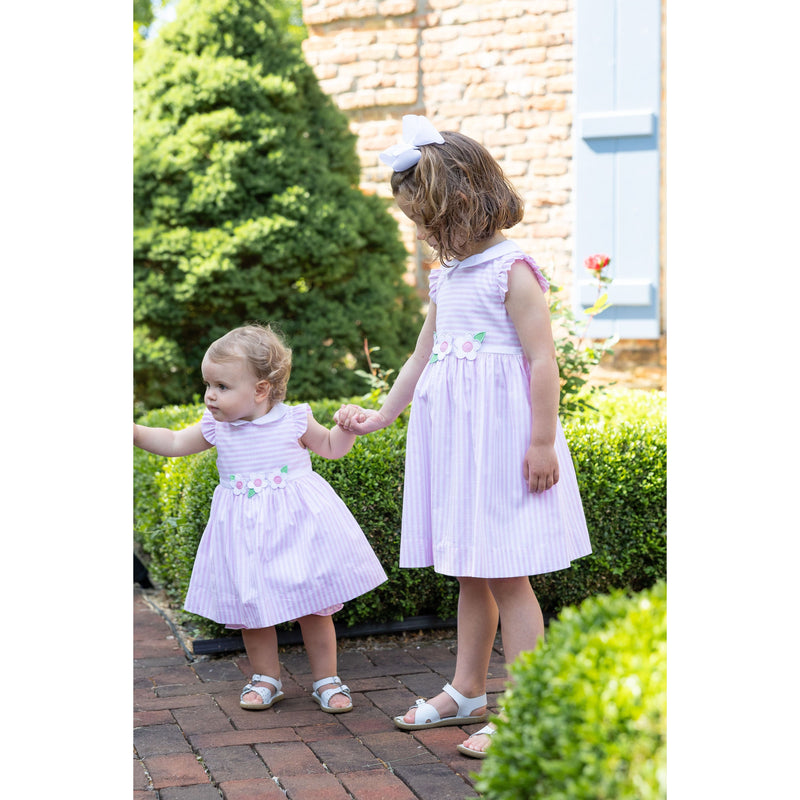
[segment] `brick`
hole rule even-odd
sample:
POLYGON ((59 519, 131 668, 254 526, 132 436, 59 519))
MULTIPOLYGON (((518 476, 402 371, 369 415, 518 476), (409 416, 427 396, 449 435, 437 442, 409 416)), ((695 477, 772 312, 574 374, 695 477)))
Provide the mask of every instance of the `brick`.
POLYGON ((191 752, 191 747, 186 740, 180 727, 176 724, 167 724, 163 725, 157 725, 134 729, 134 746, 138 755, 142 758, 146 758, 150 756, 177 753, 191 752))
POLYGON ((223 794, 224 800, 285 800, 286 796, 274 781, 268 778, 237 781, 228 781, 221 783, 219 787, 223 794))
POLYGON ((134 791, 140 790, 145 791, 150 790, 150 780, 144 767, 144 764, 138 759, 134 759, 134 766, 133 785, 134 791))
POLYGON ((210 702, 203 706, 197 706, 185 709, 174 709, 173 716, 185 734, 189 736, 195 733, 202 733, 218 731, 222 732, 232 730, 232 725, 227 715, 217 705, 210 702))
POLYGON ((415 763, 431 763, 435 760, 431 753, 412 734, 395 729, 391 731, 365 735, 361 737, 364 745, 377 757, 392 767, 398 763, 408 764, 415 763))
POLYGON ((356 800, 414 800, 417 796, 398 778, 386 769, 362 771, 350 772, 338 776, 346 788, 356 800))
POLYGON ((393 728, 393 724, 386 714, 373 706, 364 708, 358 707, 354 708, 354 711, 340 716, 340 723, 352 734, 360 737, 366 734, 384 732, 393 728))
POLYGON ((259 743, 269 743, 285 741, 301 741, 299 737, 293 728, 289 727, 279 728, 244 730, 233 730, 221 732, 200 733, 189 736, 190 743, 194 749, 198 750, 206 748, 231 746, 236 745, 247 745, 259 743))
POLYGON ((441 692, 443 686, 446 681, 440 674, 430 671, 401 676, 402 682, 414 696, 414 699, 404 708, 399 707, 395 710, 394 715, 404 714, 407 709, 414 701, 418 697, 430 698, 441 692))
POLYGON ((170 711, 165 708, 160 710, 144 711, 134 711, 134 728, 173 723, 174 719, 170 711))
POLYGON ((145 758, 144 764, 150 775, 154 788, 159 790, 168 787, 208 783, 208 778, 201 764, 195 755, 188 753, 180 753, 169 755, 161 755, 145 758))
POLYGON ((219 792, 215 787, 209 784, 204 784, 179 787, 168 787, 159 791, 159 796, 160 800, 219 800, 219 792))
MULTIPOLYGON (((304 742, 309 743, 324 740, 331 740, 345 738, 351 738, 353 733, 337 720, 337 722, 299 727, 295 729, 297 731, 304 742)), ((348 716, 355 712, 348 712, 347 715, 337 715, 340 721, 343 716, 348 716)), ((329 718, 335 718, 334 715, 329 715, 329 718)))
POLYGON ((198 662, 193 665, 193 669, 199 678, 203 683, 218 682, 238 681, 248 677, 243 674, 236 663, 230 660, 214 660, 206 662, 198 662))
POLYGON ((233 745, 233 746, 202 748, 200 754, 208 770, 214 781, 219 782, 231 780, 263 778, 270 777, 266 767, 254 748, 246 745, 233 745))
POLYGON ((382 763, 368 748, 352 737, 332 740, 323 740, 309 743, 309 747, 326 768, 334 773, 360 771, 371 768, 382 767, 382 763))
POLYGON ((371 703, 390 717, 403 713, 412 705, 415 703, 417 696, 409 691, 404 687, 401 686, 395 689, 370 692, 367 696, 371 703))
POLYGON ((436 800, 465 800, 465 798, 475 798, 479 796, 464 779, 455 774, 446 766, 438 762, 434 763, 397 764, 394 769, 396 775, 408 785, 417 797, 424 798, 436 798, 436 800))
POLYGON ((278 776, 281 781, 288 776, 309 775, 325 773, 324 768, 312 750, 304 742, 292 743, 256 744, 255 749, 274 776, 278 776))
POLYGON ((286 789, 289 800, 305 800, 309 798, 316 800, 350 800, 348 794, 336 777, 326 773, 318 775, 292 775, 280 780, 286 789))

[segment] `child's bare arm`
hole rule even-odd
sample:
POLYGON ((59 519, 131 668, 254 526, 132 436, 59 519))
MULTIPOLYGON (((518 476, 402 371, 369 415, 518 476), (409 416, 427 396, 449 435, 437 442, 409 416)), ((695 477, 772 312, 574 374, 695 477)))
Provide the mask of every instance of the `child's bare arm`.
POLYGON ((331 459, 338 459, 345 455, 351 450, 356 437, 354 433, 346 431, 336 425, 329 430, 314 419, 313 415, 309 412, 307 430, 300 440, 303 445, 321 457, 331 459))
POLYGON ((351 404, 344 406, 336 412, 334 418, 339 426, 348 431, 352 430, 358 434, 367 434, 386 427, 392 423, 411 402, 417 382, 429 360, 433 348, 436 313, 436 306, 432 303, 419 335, 415 349, 400 371, 380 410, 366 410, 351 404))
POLYGON ((532 492, 546 491, 559 481, 559 469, 554 447, 556 433, 559 396, 559 373, 552 333, 550 313, 545 297, 533 273, 525 262, 515 262, 509 272, 508 293, 506 299, 506 308, 515 326, 531 370, 531 402, 532 420, 530 446, 525 455, 523 467, 524 475, 532 492))
POLYGON ((134 423, 134 445, 149 452, 162 456, 175 457, 188 455, 208 449, 212 446, 202 435, 200 423, 189 427, 175 431, 164 428, 152 428, 134 423))

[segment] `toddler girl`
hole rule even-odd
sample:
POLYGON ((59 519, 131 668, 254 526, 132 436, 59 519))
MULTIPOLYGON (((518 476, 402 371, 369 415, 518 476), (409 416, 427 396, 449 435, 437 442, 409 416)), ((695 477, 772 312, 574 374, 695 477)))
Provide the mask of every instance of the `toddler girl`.
POLYGON ((275 624, 296 619, 300 625, 314 680, 312 696, 328 714, 351 711, 350 691, 337 676, 337 647, 332 615, 343 603, 375 588, 387 578, 355 519, 327 482, 312 470, 309 449, 324 458, 340 458, 349 452, 356 436, 335 426, 330 431, 315 421, 307 404, 290 406, 283 403, 291 367, 291 352, 269 327, 250 325, 231 331, 211 345, 202 362, 206 409, 199 423, 178 431, 134 425, 134 445, 161 456, 184 456, 216 446, 220 481, 214 492, 209 520, 198 548, 184 609, 241 631, 248 657, 255 673, 241 694, 240 705, 247 710, 264 710, 283 698, 275 624))
MULTIPOLYGON (((533 259, 500 232, 522 221, 523 203, 485 147, 458 132, 438 132, 425 117, 403 117, 403 141, 380 155, 394 169, 390 184, 400 210, 416 224, 418 238, 436 249, 441 266, 429 274, 430 307, 415 348, 378 412, 347 405, 335 414, 339 426, 363 435, 391 424, 413 398, 408 429, 400 567, 434 566, 436 571, 459 578, 458 645, 454 680, 429 702, 422 701, 394 723, 405 731, 445 725, 463 725, 486 720, 486 677, 499 618, 506 661, 510 664, 522 650, 533 650, 544 633, 543 617, 528 576, 562 569, 591 550, 575 473, 558 417, 559 377, 546 292, 549 286, 533 259)), ((495 727, 489 724, 457 747, 468 756, 483 758, 495 727)))

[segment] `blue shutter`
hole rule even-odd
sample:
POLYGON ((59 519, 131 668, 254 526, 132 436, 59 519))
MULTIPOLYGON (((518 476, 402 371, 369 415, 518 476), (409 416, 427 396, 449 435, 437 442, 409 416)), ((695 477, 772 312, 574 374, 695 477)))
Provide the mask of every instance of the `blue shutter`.
POLYGON ((583 310, 594 303, 598 289, 583 264, 585 258, 596 253, 607 253, 612 259, 608 275, 614 279, 608 290, 612 306, 593 319, 588 334, 596 338, 617 334, 621 338, 658 338, 660 333, 659 272, 660 268, 659 217, 660 170, 659 133, 661 73, 661 0, 576 0, 575 175, 575 230, 573 306, 581 319, 583 310))

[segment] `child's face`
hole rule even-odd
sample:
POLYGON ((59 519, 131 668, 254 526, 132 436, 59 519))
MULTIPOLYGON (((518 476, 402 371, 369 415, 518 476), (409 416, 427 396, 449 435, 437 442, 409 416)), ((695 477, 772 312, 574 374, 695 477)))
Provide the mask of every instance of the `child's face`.
POLYGON ((431 248, 436 249, 437 245, 435 240, 429 233, 421 220, 414 214, 408 201, 402 194, 398 194, 396 198, 397 205, 404 215, 408 217, 416 226, 416 235, 418 239, 427 243, 431 248))
POLYGON ((206 387, 204 401, 215 420, 230 422, 238 420, 252 420, 264 415, 268 410, 269 386, 267 382, 258 380, 245 360, 241 358, 223 362, 214 362, 205 357, 202 364, 202 375, 206 387))

